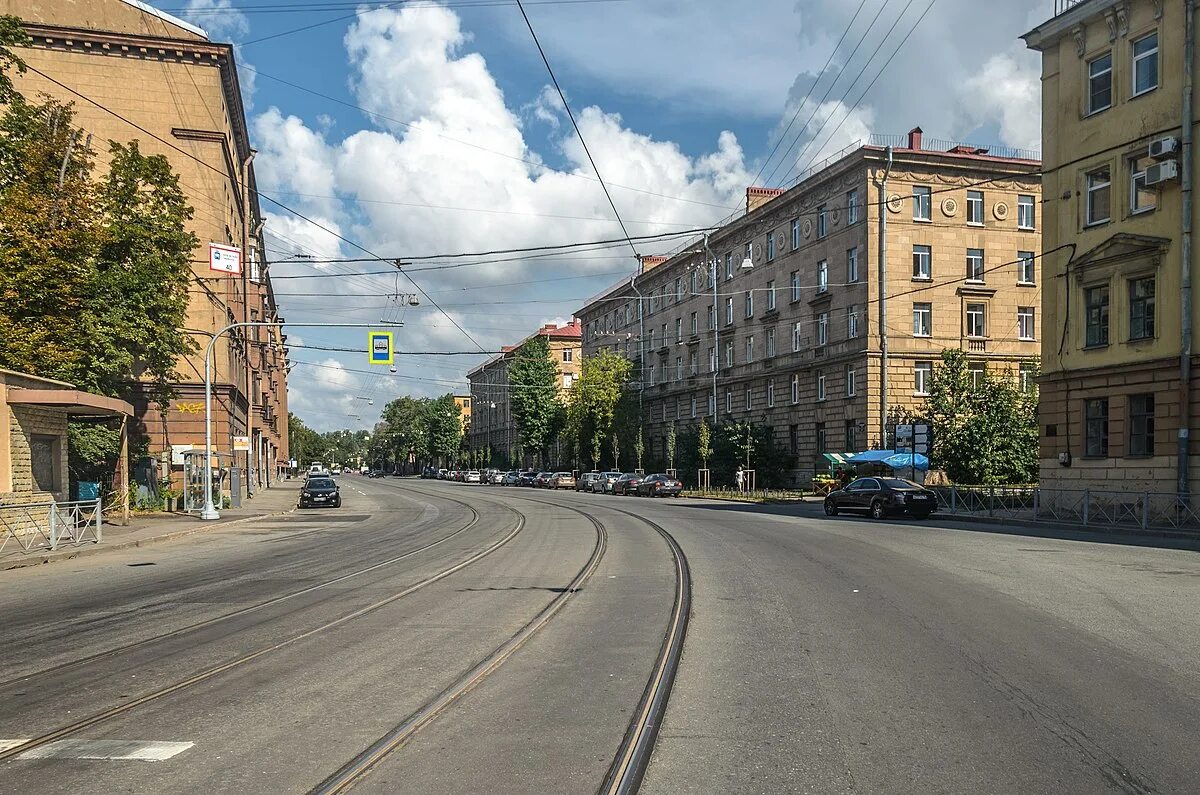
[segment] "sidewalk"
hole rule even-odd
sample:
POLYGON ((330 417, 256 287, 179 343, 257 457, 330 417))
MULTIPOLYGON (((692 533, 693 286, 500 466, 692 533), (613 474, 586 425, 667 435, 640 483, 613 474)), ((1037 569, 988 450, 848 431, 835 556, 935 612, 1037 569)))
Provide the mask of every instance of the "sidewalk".
POLYGON ((205 522, 193 515, 174 513, 154 513, 132 518, 128 526, 105 523, 101 543, 86 542, 77 547, 68 545, 54 551, 40 550, 25 552, 19 550, 0 553, 0 571, 72 559, 132 547, 138 547, 220 529, 258 518, 289 512, 295 509, 302 480, 282 481, 268 489, 259 491, 252 499, 246 500, 241 508, 221 510, 221 519, 205 522))

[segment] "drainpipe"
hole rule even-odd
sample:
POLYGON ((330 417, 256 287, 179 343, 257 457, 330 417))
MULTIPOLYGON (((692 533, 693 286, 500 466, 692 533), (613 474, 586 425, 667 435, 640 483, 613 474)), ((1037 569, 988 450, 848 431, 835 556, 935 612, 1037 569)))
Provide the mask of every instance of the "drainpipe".
POLYGON ((880 422, 880 439, 881 447, 886 447, 887 443, 886 431, 888 408, 888 367, 887 296, 887 182, 893 163, 893 149, 888 145, 885 150, 886 164, 882 177, 876 179, 878 191, 879 225, 878 257, 879 331, 881 360, 879 416, 880 422))
POLYGON ((1181 300, 1180 409, 1181 421, 1178 433, 1177 464, 1177 492, 1181 503, 1190 500, 1190 417, 1192 397, 1192 381, 1191 366, 1193 323, 1191 273, 1192 266, 1193 166, 1192 140, 1193 114, 1193 89, 1195 70, 1195 27, 1194 22, 1195 0, 1184 0, 1185 38, 1184 56, 1185 60, 1181 128, 1181 196, 1182 212, 1181 235, 1181 300))
POLYGON ((719 331, 720 323, 718 301, 718 291, 717 264, 709 245, 709 235, 705 232, 703 246, 704 255, 707 259, 707 265, 706 272, 712 280, 713 290, 714 357, 715 355, 712 384, 712 404, 713 408, 711 419, 714 429, 718 423, 719 412, 718 405, 718 380, 721 358, 719 331))
MULTIPOLYGON (((241 274, 243 305, 241 321, 250 322, 249 295, 250 283, 248 277, 251 237, 251 207, 249 183, 250 168, 256 153, 252 148, 242 164, 241 174, 243 207, 242 224, 242 237, 241 274)), ((245 484, 248 496, 253 496, 257 488, 257 467, 255 462, 254 425, 253 368, 251 356, 252 347, 249 337, 251 330, 247 328, 243 336, 243 353, 245 361, 246 395, 248 404, 247 411, 246 431, 248 443, 246 455, 247 462, 245 484)), ((257 327, 253 331, 257 343, 257 327)))
MULTIPOLYGON (((639 415, 638 420, 639 438, 644 437, 644 393, 646 370, 646 361, 647 351, 645 345, 644 314, 644 302, 642 294, 638 289, 636 283, 637 276, 631 276, 630 281, 630 287, 637 297, 639 329, 639 415)), ((639 270, 643 267, 640 263, 639 270)))

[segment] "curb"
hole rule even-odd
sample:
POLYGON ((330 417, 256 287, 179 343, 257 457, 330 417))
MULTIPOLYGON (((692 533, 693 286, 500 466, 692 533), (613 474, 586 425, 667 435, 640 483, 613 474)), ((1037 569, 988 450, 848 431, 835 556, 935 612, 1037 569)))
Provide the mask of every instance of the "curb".
POLYGON ((102 542, 88 546, 83 546, 62 554, 58 551, 47 554, 42 552, 30 557, 17 559, 4 563, 0 563, 0 571, 7 571, 96 555, 108 552, 146 546, 225 528, 245 522, 290 514, 298 510, 295 506, 287 510, 258 514, 232 520, 200 525, 184 530, 106 545, 102 542))

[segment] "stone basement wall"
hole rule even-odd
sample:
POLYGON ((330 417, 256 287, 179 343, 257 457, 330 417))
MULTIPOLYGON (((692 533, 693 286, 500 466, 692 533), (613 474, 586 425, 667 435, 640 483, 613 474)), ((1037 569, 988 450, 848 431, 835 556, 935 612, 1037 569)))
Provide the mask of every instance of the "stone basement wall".
MULTIPOLYGON (((67 498, 69 487, 68 481, 67 418, 65 412, 24 406, 10 406, 11 436, 11 456, 14 494, 18 496, 35 492, 32 470, 30 439, 34 434, 55 436, 60 439, 59 459, 56 465, 60 480, 60 491, 54 494, 40 493, 40 498, 34 501, 44 501, 47 496, 61 501, 67 498)), ((5 495, 2 500, 11 503, 10 495, 5 495)))

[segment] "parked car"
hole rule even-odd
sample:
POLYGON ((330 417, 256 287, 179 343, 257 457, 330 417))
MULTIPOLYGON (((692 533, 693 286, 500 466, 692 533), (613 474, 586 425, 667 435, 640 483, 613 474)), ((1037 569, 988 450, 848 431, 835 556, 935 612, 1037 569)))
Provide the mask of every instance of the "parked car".
POLYGON ((622 475, 613 483, 612 493, 615 494, 627 495, 636 494, 637 487, 641 482, 644 476, 632 473, 627 473, 622 475))
POLYGON ((534 482, 534 486, 538 488, 547 488, 550 486, 550 482, 554 475, 554 472, 539 472, 535 478, 534 482))
POLYGON ((666 496, 680 497, 683 487, 682 482, 665 474, 653 474, 646 477, 636 486, 636 495, 649 497, 666 496))
POLYGON ((547 487, 557 490, 562 489, 575 489, 577 484, 574 475, 569 472, 557 472, 550 479, 547 487))
POLYGON ((342 468, 338 465, 334 465, 330 471, 330 476, 338 476, 342 474, 342 468))
POLYGON ((623 473, 619 472, 605 472, 600 474, 600 477, 593 481, 590 485, 590 490, 594 493, 613 493, 613 486, 623 473))
POLYGON ((518 471, 515 470, 506 472, 501 475, 500 485, 505 486, 514 486, 519 485, 521 473, 518 471))
POLYGON ((315 477, 307 480, 299 495, 299 508, 306 508, 323 506, 334 507, 341 507, 340 491, 336 483, 332 478, 324 477, 315 477))
POLYGON ((463 473, 462 481, 465 483, 482 484, 482 476, 480 472, 475 470, 471 470, 463 473))
POLYGON ((935 493, 918 484, 904 479, 883 477, 868 477, 854 480, 842 489, 831 492, 824 500, 825 515, 835 516, 841 511, 867 512, 873 519, 882 519, 889 515, 903 514, 921 519, 926 518, 937 510, 937 499, 935 493))
POLYGON ((518 480, 518 485, 526 487, 532 487, 539 473, 531 471, 527 471, 519 473, 518 480))
POLYGON ((583 474, 577 479, 575 487, 577 491, 591 491, 591 484, 600 479, 602 473, 596 472, 581 473, 583 474))

